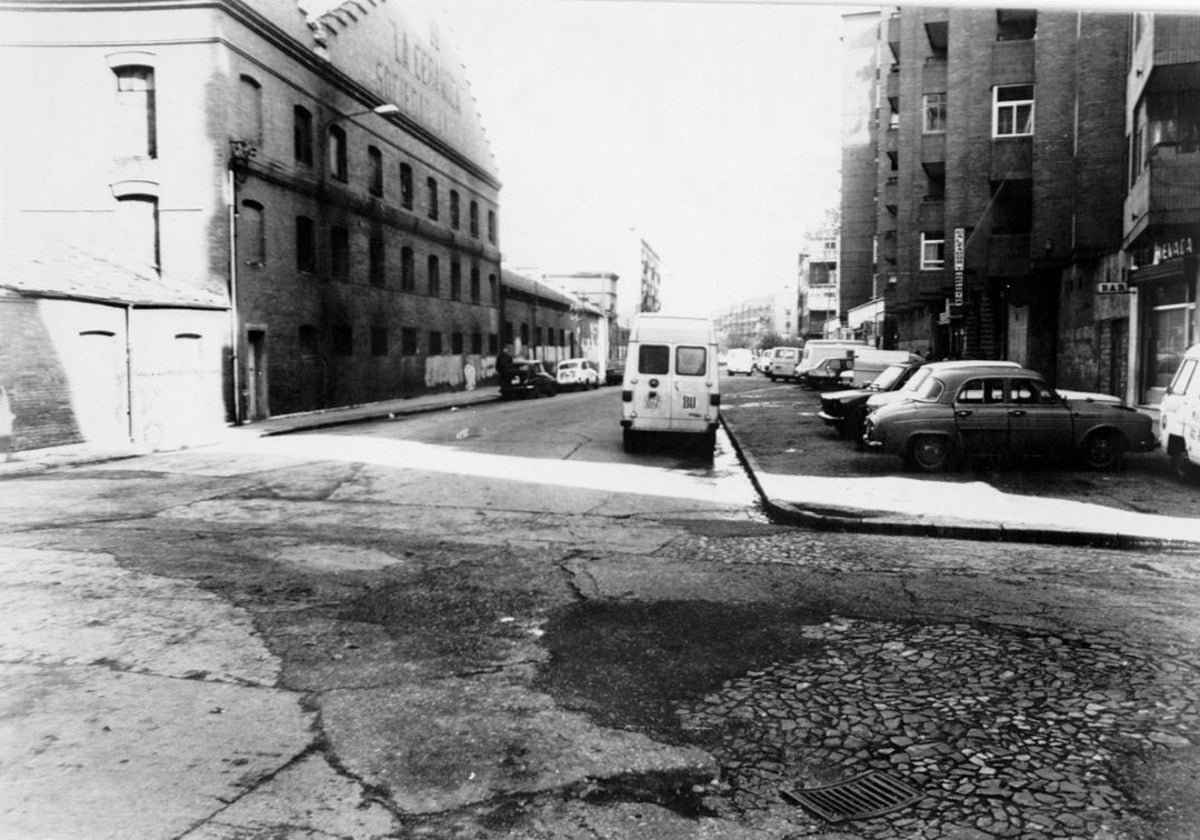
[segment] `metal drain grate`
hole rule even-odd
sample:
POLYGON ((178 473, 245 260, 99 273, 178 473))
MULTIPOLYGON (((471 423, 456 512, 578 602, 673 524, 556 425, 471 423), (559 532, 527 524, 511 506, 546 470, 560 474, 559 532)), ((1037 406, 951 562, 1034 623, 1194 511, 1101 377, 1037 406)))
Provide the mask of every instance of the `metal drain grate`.
POLYGON ((876 771, 869 771, 860 775, 832 785, 794 791, 782 790, 781 795, 786 802, 806 808, 823 819, 832 823, 880 816, 905 807, 922 798, 922 793, 883 773, 876 771))

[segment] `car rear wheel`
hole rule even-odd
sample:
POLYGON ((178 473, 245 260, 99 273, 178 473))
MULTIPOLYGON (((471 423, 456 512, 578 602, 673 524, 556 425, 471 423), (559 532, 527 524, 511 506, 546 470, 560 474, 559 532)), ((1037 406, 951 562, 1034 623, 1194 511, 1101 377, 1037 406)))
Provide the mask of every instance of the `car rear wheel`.
POLYGON ((1081 453, 1084 463, 1092 470, 1109 470, 1117 468, 1122 462, 1124 449, 1123 440, 1118 433, 1110 431, 1097 431, 1088 436, 1083 445, 1081 453))
POLYGON ((952 456, 952 451, 949 439, 943 436, 933 435, 922 435, 915 438, 910 446, 908 461, 911 465, 924 472, 930 473, 944 471, 949 464, 952 456))

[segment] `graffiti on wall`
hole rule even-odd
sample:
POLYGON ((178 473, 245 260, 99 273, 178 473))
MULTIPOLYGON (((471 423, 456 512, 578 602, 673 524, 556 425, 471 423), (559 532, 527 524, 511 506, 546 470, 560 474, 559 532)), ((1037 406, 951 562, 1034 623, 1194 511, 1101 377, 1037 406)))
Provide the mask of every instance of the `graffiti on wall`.
POLYGON ((482 381, 495 376, 495 357, 474 355, 444 355, 426 358, 424 383, 427 388, 449 387, 454 390, 474 390, 482 381))

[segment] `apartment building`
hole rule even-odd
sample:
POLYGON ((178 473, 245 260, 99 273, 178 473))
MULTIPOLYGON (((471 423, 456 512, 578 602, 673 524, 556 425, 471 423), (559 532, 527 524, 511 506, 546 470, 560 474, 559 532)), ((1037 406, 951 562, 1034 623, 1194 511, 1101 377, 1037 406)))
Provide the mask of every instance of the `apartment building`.
POLYGON ((843 325, 838 276, 839 243, 837 233, 830 230, 826 235, 815 238, 799 255, 797 289, 798 335, 804 339, 815 338, 836 337, 843 325))
POLYGON ((1200 324, 1196 304, 1200 278, 1200 15, 1136 13, 1132 17, 1132 54, 1125 79, 1128 163, 1123 219, 1125 261, 1109 278, 1115 293, 1127 293, 1135 305, 1130 321, 1115 322, 1101 336, 1102 368, 1124 387, 1129 399, 1145 404, 1158 404, 1187 346, 1200 342, 1200 324))
MULTIPOLYGON (((462 66, 437 18, 420 5, 358 0, 309 14, 316 4, 285 0, 15 2, 0 0, 0 35, 6 79, 24 82, 3 85, 5 209, 28 226, 69 242, 84 260, 122 268, 141 286, 193 289, 163 296, 166 303, 227 311, 225 330, 180 327, 179 334, 200 335, 205 368, 215 352, 224 421, 237 421, 469 386, 490 368, 499 344, 500 267, 498 201, 500 183, 462 66)), ((85 351, 87 324, 43 349, 69 367, 85 351)), ((68 287, 80 301, 100 298, 88 271, 77 271, 68 287)), ((5 245, 23 259, 23 239, 9 239, 5 245)))
MULTIPOLYGON (((854 290, 853 308, 866 296, 880 298, 897 347, 918 352, 930 347, 935 357, 1009 358, 1057 377, 1060 356, 1082 355, 1064 369, 1072 380, 1089 376, 1096 362, 1073 345, 1093 346, 1096 285, 1120 260, 1125 91, 1121 81, 1128 61, 1130 16, 1123 14, 1057 10, 906 7, 897 11, 846 15, 847 61, 863 72, 844 72, 852 103, 843 121, 842 287, 854 290), (1077 320, 1076 297, 1088 300, 1086 324, 1077 320), (1064 311, 1071 315, 1066 336, 1061 322, 1064 311)), ((1103 301, 1105 317, 1128 317, 1128 299, 1103 301)))

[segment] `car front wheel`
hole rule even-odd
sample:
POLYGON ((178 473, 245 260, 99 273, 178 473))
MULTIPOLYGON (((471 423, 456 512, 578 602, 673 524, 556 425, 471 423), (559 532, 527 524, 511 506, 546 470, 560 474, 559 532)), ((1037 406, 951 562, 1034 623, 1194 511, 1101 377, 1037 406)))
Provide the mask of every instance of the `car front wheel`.
POLYGON ((1081 454, 1084 462, 1091 470, 1109 470, 1117 468, 1121 463, 1124 449, 1122 439, 1118 433, 1109 431, 1100 431, 1090 434, 1084 443, 1081 454))
POLYGON ((951 444, 947 437, 935 435, 922 435, 915 438, 910 446, 908 461, 911 465, 924 472, 930 473, 944 471, 949 464, 952 454, 951 444))

